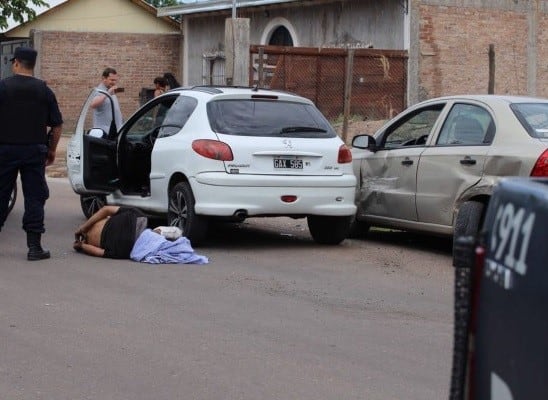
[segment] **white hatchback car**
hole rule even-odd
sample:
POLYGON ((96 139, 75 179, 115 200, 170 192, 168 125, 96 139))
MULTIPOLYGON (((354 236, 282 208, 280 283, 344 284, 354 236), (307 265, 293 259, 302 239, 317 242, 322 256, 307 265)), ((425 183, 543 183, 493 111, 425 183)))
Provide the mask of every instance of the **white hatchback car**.
POLYGON ((356 200, 358 209, 352 231, 353 235, 364 234, 371 225, 450 236, 475 235, 479 229, 494 187, 502 176, 548 176, 548 99, 490 95, 470 95, 438 98, 425 101, 408 108, 387 123, 371 136, 360 135, 353 138, 353 164, 358 181, 356 200))
POLYGON ((338 244, 346 237, 356 208, 354 201, 356 181, 352 168, 352 154, 311 100, 284 92, 247 88, 199 86, 172 90, 142 106, 119 130, 113 128, 109 134, 90 126, 91 101, 98 91, 93 89, 83 108, 76 130, 67 147, 67 164, 69 177, 73 190, 80 195, 83 212, 88 217, 104 204, 133 206, 152 216, 167 216, 167 224, 178 226, 193 243, 200 242, 206 237, 208 222, 213 219, 241 221, 249 217, 287 216, 295 218, 306 217, 311 235, 317 243, 338 244))

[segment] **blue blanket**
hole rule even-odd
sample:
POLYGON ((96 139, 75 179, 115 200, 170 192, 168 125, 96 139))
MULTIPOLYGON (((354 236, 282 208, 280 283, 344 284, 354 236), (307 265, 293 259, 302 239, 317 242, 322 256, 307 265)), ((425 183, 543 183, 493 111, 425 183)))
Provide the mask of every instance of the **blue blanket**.
POLYGON ((161 235, 156 233, 149 229, 145 229, 138 238, 133 247, 130 256, 131 260, 153 264, 170 263, 174 264, 183 263, 205 264, 209 261, 207 257, 201 255, 197 255, 192 248, 189 240, 185 237, 181 237, 174 241, 170 241, 161 235))

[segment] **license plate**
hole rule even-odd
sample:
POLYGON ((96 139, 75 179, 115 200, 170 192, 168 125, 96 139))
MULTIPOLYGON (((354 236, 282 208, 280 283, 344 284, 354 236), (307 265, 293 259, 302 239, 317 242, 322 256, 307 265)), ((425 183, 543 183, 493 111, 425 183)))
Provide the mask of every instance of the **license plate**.
POLYGON ((280 158, 276 158, 273 160, 274 164, 274 168, 279 169, 303 169, 303 161, 299 159, 290 159, 280 158))

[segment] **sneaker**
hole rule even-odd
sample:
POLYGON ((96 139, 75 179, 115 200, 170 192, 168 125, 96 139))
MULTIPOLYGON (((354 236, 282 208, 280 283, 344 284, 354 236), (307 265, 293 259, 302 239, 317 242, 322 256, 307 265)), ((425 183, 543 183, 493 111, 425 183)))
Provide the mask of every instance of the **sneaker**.
POLYGON ((165 237, 166 239, 171 240, 175 240, 181 237, 182 233, 181 229, 175 226, 159 226, 154 229, 155 232, 165 237))

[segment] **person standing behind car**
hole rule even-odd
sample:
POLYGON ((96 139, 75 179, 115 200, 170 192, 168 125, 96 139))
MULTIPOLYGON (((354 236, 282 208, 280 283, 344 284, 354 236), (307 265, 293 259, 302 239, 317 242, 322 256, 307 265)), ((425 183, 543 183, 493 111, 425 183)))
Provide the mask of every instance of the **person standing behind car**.
POLYGON ((154 94, 153 96, 154 98, 166 92, 167 88, 167 80, 163 77, 159 76, 155 78, 153 82, 155 86, 154 94))
POLYGON ((0 231, 7 217, 9 199, 18 175, 20 173, 24 198, 24 212, 22 226, 26 233, 28 250, 27 259, 31 261, 50 258, 50 252, 41 247, 41 235, 45 232, 44 223, 44 205, 50 195, 45 176, 45 167, 53 163, 56 156, 56 149, 61 135, 63 119, 55 95, 45 82, 33 76, 37 53, 34 49, 27 47, 15 48, 14 56, 11 60, 13 76, 0 81, 0 122, 2 126, 0 133, 0 231), (51 127, 51 139, 47 145, 47 126, 51 127))
POLYGON ((168 73, 164 73, 163 77, 166 81, 168 86, 169 86, 169 89, 172 89, 177 88, 182 86, 180 84, 172 73, 166 72, 168 73))
MULTIPOLYGON (((114 108, 114 121, 116 125, 116 130, 120 129, 123 121, 119 103, 116 94, 124 89, 117 87, 118 79, 117 71, 113 68, 106 68, 102 74, 102 82, 95 88, 107 92, 111 95, 114 108)), ((94 110, 93 115, 93 127, 102 129, 106 135, 110 135, 110 127, 113 119, 111 102, 107 100, 107 96, 98 92, 96 96, 92 101, 91 106, 94 110)))

